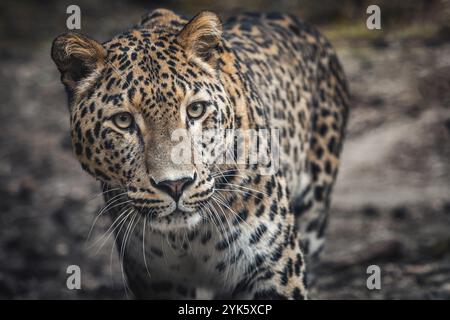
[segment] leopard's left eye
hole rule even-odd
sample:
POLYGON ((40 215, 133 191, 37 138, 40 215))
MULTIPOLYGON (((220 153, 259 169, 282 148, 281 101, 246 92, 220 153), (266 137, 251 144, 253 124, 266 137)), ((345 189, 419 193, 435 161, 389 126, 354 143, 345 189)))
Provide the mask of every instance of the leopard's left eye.
POLYGON ((203 116, 204 112, 205 113, 208 102, 204 101, 197 101, 199 102, 194 102, 189 105, 188 106, 186 110, 188 116, 192 119, 198 119, 203 116))
POLYGON ((113 121, 116 126, 121 129, 126 129, 130 127, 133 123, 133 116, 128 112, 122 112, 113 116, 113 121))

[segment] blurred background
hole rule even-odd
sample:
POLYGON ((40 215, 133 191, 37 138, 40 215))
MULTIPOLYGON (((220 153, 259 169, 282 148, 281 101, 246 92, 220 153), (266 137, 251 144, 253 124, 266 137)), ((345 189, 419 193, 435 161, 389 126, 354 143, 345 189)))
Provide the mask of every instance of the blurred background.
POLYGON ((85 239, 102 203, 99 185, 82 170, 72 154, 69 132, 69 121, 66 99, 57 71, 50 58, 50 49, 53 38, 66 31, 67 5, 76 4, 81 8, 81 31, 100 41, 104 41, 137 22, 143 14, 154 8, 163 7, 191 16, 204 9, 216 11, 223 19, 245 11, 277 11, 293 13, 314 25, 328 37, 335 47, 347 73, 353 97, 353 102, 341 167, 333 198, 327 244, 310 297, 318 299, 450 299, 450 1, 442 0, 399 1, 333 0, 295 0, 159 1, 4 1, 0 2, 0 281, 0 299, 60 299, 125 298, 125 292, 115 250, 110 240, 100 249, 92 244, 106 231, 107 219, 98 221, 89 242, 85 239), (66 268, 73 264, 80 265, 82 274, 82 289, 71 291, 66 288, 66 268), (366 9, 372 3, 381 7, 382 30, 368 30, 366 9), (381 267, 381 290, 368 291, 366 269, 372 263, 381 267))

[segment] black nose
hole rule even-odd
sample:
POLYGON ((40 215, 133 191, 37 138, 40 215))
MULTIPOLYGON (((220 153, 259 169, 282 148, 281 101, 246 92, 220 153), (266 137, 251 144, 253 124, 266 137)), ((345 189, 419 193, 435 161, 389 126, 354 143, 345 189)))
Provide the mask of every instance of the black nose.
POLYGON ((153 185, 157 188, 167 193, 176 201, 178 201, 183 192, 186 188, 186 187, 190 185, 194 182, 194 178, 186 177, 188 178, 184 178, 176 180, 164 180, 157 183, 155 183, 152 178, 151 180, 153 185))

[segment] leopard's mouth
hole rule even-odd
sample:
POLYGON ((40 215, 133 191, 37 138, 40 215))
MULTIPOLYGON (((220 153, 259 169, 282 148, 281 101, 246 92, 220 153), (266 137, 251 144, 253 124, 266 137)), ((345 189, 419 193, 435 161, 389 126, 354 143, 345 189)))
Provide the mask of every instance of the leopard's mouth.
POLYGON ((207 220, 204 213, 195 206, 184 208, 173 202, 170 204, 165 204, 154 199, 149 200, 140 198, 135 198, 127 193, 119 190, 108 192, 109 188, 105 188, 105 201, 113 206, 118 202, 118 206, 114 208, 119 214, 131 208, 147 222, 147 226, 152 229, 162 231, 174 231, 182 229, 189 229, 207 220))

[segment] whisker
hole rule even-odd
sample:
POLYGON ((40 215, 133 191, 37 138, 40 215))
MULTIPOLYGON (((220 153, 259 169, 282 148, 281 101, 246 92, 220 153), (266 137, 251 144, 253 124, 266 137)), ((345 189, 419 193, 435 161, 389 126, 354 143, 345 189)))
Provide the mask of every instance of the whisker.
POLYGON ((120 226, 121 221, 122 223, 121 217, 125 216, 128 212, 129 214, 128 210, 130 207, 129 205, 113 222, 106 232, 89 247, 89 249, 95 246, 100 242, 102 242, 102 243, 98 249, 97 252, 100 251, 100 250, 106 242, 111 236, 114 231, 115 231, 117 226, 115 226, 118 222, 120 226))
POLYGON ((262 191, 257 190, 249 187, 246 187, 239 185, 228 183, 218 183, 219 185, 228 186, 232 186, 236 188, 240 188, 264 195, 269 196, 271 196, 262 191))
POLYGON ((115 188, 111 189, 107 189, 106 191, 102 191, 93 195, 92 197, 87 199, 88 203, 90 201, 92 201, 97 198, 103 195, 105 195, 111 192, 118 191, 118 190, 122 190, 122 188, 115 188))
POLYGON ((132 214, 133 208, 131 208, 128 213, 121 221, 117 226, 111 233, 110 235, 114 234, 115 233, 113 244, 111 248, 110 257, 110 272, 112 275, 112 258, 114 247, 117 247, 117 250, 120 251, 120 249, 118 246, 118 239, 128 217, 132 214), (119 226, 120 226, 119 230, 116 232, 115 232, 119 226))
POLYGON ((256 195, 255 195, 249 191, 247 191, 236 189, 229 189, 219 188, 215 188, 216 191, 232 192, 236 192, 241 193, 245 195, 248 195, 260 200, 263 200, 264 198, 259 197, 256 195))
POLYGON ((145 241, 146 227, 147 221, 147 217, 145 216, 143 216, 143 238, 142 236, 143 249, 142 247, 144 263, 146 269, 147 275, 151 278, 150 272, 148 266, 146 258, 145 241))
MULTIPOLYGON (((227 233, 227 231, 220 216, 214 208, 208 203, 207 202, 207 207, 210 212, 212 211, 212 214, 217 217, 217 218, 222 229, 222 234, 223 238, 227 243, 228 256, 227 254, 228 261, 227 266, 228 266, 227 271, 224 279, 228 279, 230 271, 229 267, 231 259, 230 255, 231 245, 230 241, 230 237, 232 233, 231 227, 229 225, 227 226, 231 229, 228 229, 229 233, 227 233)), ((226 214, 224 217, 227 223, 226 214)), ((225 283, 227 282, 226 280, 225 283)))
POLYGON ((90 238, 92 232, 99 218, 105 213, 106 213, 116 207, 124 204, 131 201, 126 201, 109 208, 107 207, 109 206, 116 202, 120 200, 121 199, 118 199, 112 203, 109 204, 103 208, 102 208, 93 221, 87 236, 85 242, 88 242, 90 238))
POLYGON ((125 232, 124 237, 122 240, 120 252, 121 269, 123 284, 124 282, 125 292, 128 299, 128 291, 131 291, 125 278, 124 265, 125 253, 126 247, 128 243, 128 240, 134 228, 134 222, 137 216, 136 212, 134 210, 134 214, 130 222, 129 222, 125 232))

